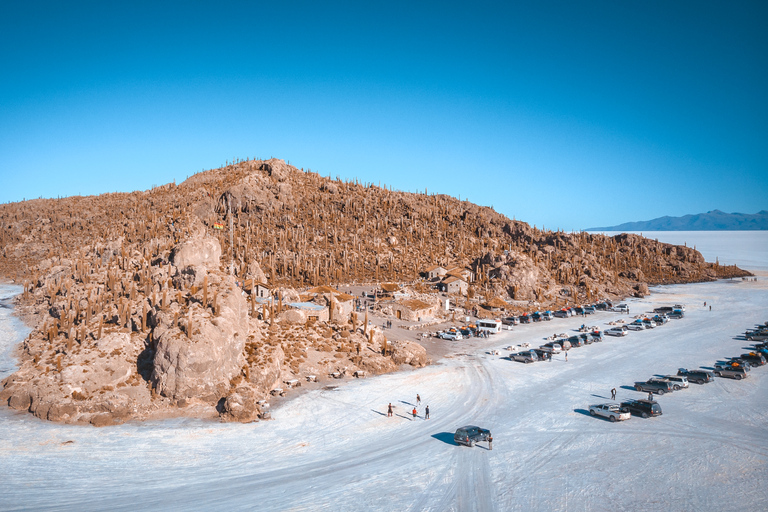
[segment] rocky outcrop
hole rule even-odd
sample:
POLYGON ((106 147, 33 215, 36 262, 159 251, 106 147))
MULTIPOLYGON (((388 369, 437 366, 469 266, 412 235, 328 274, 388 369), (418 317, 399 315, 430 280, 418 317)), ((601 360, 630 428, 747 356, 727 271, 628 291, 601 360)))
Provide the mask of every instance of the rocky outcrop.
POLYGON ((396 341, 392 343, 393 347, 391 357, 394 363, 398 365, 403 364, 407 364, 416 367, 423 367, 430 363, 429 362, 425 348, 416 342, 410 341, 396 341))
POLYGON ((158 338, 154 357, 151 381, 155 388, 161 395, 174 399, 197 397, 207 401, 216 401, 228 391, 231 379, 239 374, 246 361, 243 354, 248 331, 248 310, 246 301, 232 278, 228 276, 223 278, 218 288, 218 313, 205 309, 193 309, 191 331, 183 335, 180 329, 169 329, 158 338))
POLYGON ((181 269, 188 267, 192 267, 196 269, 213 270, 218 268, 222 252, 220 244, 215 238, 209 237, 201 237, 183 242, 175 247, 172 252, 170 258, 172 263, 177 267, 181 269))
POLYGON ((240 386, 232 393, 223 399, 220 408, 220 416, 222 420, 226 421, 246 423, 256 421, 261 413, 260 407, 258 406, 256 394, 253 389, 247 386, 240 386))

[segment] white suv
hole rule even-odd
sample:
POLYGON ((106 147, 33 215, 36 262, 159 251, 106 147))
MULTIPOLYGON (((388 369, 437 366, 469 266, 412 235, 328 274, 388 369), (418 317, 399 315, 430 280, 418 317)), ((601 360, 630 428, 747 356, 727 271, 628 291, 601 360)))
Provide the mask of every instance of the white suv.
POLYGON ((667 375, 663 377, 671 383, 673 390, 678 390, 690 387, 689 386, 688 380, 686 376, 674 375, 667 375))

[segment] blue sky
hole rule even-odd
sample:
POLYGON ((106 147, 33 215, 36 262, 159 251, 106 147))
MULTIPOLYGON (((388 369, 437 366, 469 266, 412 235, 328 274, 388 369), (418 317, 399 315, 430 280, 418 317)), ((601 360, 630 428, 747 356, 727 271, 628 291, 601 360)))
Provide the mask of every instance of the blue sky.
POLYGON ((591 1, 477 3, 373 2, 139 2, 2 2, 0 15, 0 201, 142 189, 176 180, 235 158, 276 156, 326 175, 384 184, 401 190, 439 192, 465 198, 538 226, 570 230, 716 209, 753 213, 768 205, 768 2, 591 1))

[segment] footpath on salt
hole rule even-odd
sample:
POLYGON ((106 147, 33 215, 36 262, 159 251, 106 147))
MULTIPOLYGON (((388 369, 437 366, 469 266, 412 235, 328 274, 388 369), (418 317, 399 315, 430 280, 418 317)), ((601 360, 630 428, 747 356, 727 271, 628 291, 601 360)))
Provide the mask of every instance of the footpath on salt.
MULTIPOLYGON (((659 287, 646 299, 629 301, 632 316, 660 305, 686 303, 686 317, 660 327, 570 350, 568 358, 526 365, 508 360, 505 346, 527 342, 536 347, 551 333, 571 333, 586 320, 579 317, 521 326, 490 338, 452 342, 453 353, 429 368, 346 382, 335 388, 309 392, 272 411, 274 419, 244 426, 181 419, 100 429, 57 425, 4 409, 0 414, 0 509, 5 510, 349 510, 768 510, 768 367, 754 368, 745 381, 722 379, 659 397, 663 416, 615 423, 587 415, 588 405, 610 401, 610 388, 617 387, 619 400, 646 397, 630 388, 634 382, 688 367, 711 367, 715 361, 746 352, 743 330, 768 320, 768 279, 755 282, 735 281, 659 287), (470 423, 493 430, 493 451, 484 442, 471 449, 453 444, 454 429, 470 423), (423 398, 415 421, 410 415, 417 393, 423 398), (385 417, 389 402, 395 406, 394 418, 385 417), (424 406, 430 406, 431 419, 424 420, 424 406), (486 353, 499 348, 499 356, 486 353)), ((605 329, 609 321, 629 316, 600 312, 585 321, 605 329)))

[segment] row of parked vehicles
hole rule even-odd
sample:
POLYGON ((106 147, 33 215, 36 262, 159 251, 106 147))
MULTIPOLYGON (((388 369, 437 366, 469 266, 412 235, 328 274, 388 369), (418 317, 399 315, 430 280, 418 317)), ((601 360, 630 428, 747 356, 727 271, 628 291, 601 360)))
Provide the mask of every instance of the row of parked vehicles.
MULTIPOLYGON (((639 391, 661 395, 688 388, 690 382, 698 384, 705 384, 713 381, 715 376, 740 380, 747 377, 752 367, 766 365, 768 360, 768 322, 754 329, 746 331, 745 335, 748 340, 760 339, 764 341, 752 345, 750 352, 718 362, 714 365, 713 370, 680 368, 675 375, 668 375, 651 378, 644 382, 635 382, 634 388, 639 391)), ((593 405, 589 407, 590 415, 604 417, 613 422, 626 420, 635 415, 645 418, 662 415, 661 406, 654 400, 629 400, 618 404, 612 403, 593 405)))
POLYGON ((749 352, 715 363, 713 373, 718 376, 740 380, 748 377, 749 373, 753 367, 766 365, 768 358, 768 321, 764 324, 758 326, 754 329, 746 330, 745 337, 750 341, 760 341, 757 343, 753 344, 749 352))
POLYGON ((544 321, 550 321, 554 318, 566 318, 574 316, 584 316, 593 314, 599 311, 611 311, 625 313, 629 313, 629 307, 625 304, 620 304, 614 305, 610 299, 595 303, 579 306, 567 307, 554 311, 549 310, 545 311, 537 311, 516 316, 510 316, 502 319, 502 324, 512 326, 522 324, 544 321))
MULTIPOLYGON (((557 335, 552 340, 536 349, 531 349, 511 354, 510 359, 521 362, 528 363, 551 359, 551 356, 568 350, 574 347, 579 347, 603 341, 603 333, 596 327, 588 327, 583 324, 578 335, 569 336, 565 334, 557 335)), ((618 336, 626 336, 630 330, 638 330, 651 329, 669 322, 669 316, 663 311, 657 313, 652 317, 639 318, 629 324, 618 327, 609 328, 605 331, 605 335, 618 336)), ((684 305, 677 305, 668 309, 681 313, 677 318, 683 318, 684 305)), ((665 310, 668 308, 657 308, 665 310)))

